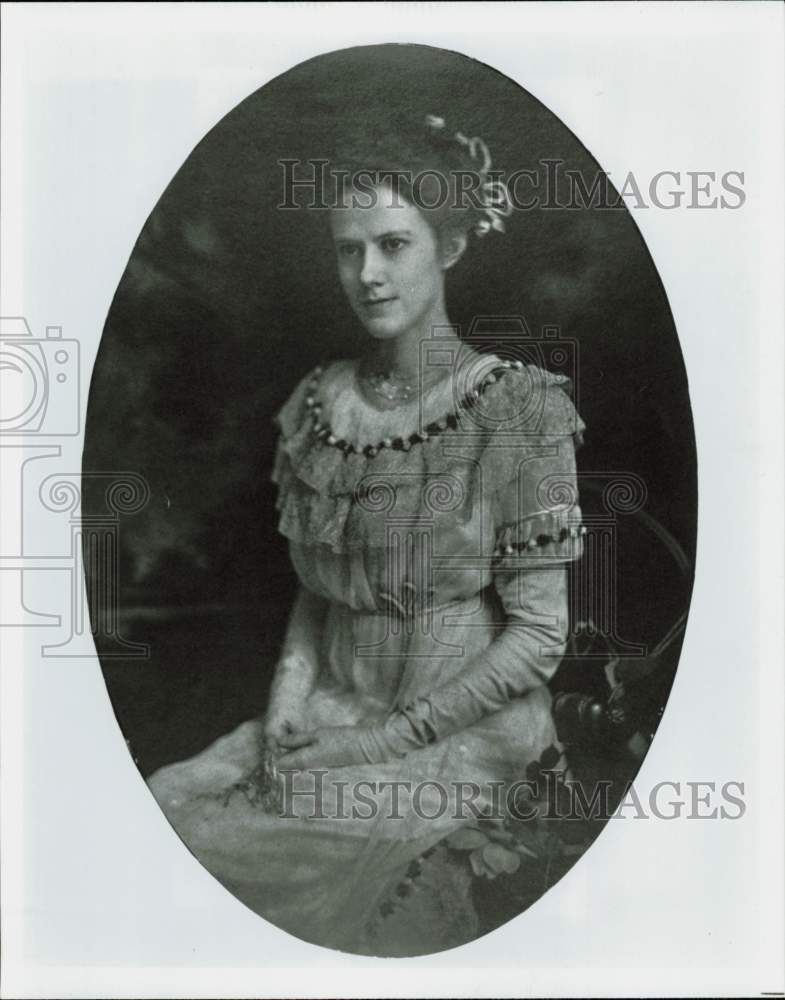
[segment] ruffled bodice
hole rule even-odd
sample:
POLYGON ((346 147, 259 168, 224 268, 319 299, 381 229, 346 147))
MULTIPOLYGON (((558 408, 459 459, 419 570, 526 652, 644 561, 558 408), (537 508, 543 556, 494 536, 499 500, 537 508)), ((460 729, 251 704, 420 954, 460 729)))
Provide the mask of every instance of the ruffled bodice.
POLYGON ((584 428, 566 391, 568 380, 533 366, 507 367, 493 355, 476 365, 468 392, 458 394, 452 379, 445 379, 422 398, 391 411, 379 411, 365 402, 356 387, 355 362, 336 362, 323 373, 320 368, 303 379, 275 418, 281 431, 272 476, 278 487, 279 531, 295 543, 328 546, 335 554, 388 546, 390 525, 400 519, 431 527, 434 533, 462 528, 472 553, 490 555, 498 539, 487 537, 488 524, 508 533, 499 542, 519 544, 544 536, 552 537, 555 554, 562 530, 576 526, 577 498, 569 483, 558 482, 559 450, 572 449, 584 428), (512 512, 499 506, 500 490, 521 481, 520 502, 512 512), (545 455, 552 460, 554 476, 537 478, 536 496, 526 482, 542 471, 537 460, 545 455), (484 510, 483 531, 478 522, 481 507, 493 504, 493 510, 484 510))

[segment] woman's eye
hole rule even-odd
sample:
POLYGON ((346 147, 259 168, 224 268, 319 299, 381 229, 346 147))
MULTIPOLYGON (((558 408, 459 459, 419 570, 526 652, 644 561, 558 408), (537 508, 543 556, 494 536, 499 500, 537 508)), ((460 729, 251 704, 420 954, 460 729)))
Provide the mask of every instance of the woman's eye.
POLYGON ((351 257, 355 256, 359 253, 359 249, 357 246, 346 244, 339 246, 338 251, 339 255, 347 257, 351 257))
POLYGON ((406 241, 400 238, 394 237, 390 237, 385 240, 382 245, 384 250, 394 252, 400 250, 406 245, 406 241))

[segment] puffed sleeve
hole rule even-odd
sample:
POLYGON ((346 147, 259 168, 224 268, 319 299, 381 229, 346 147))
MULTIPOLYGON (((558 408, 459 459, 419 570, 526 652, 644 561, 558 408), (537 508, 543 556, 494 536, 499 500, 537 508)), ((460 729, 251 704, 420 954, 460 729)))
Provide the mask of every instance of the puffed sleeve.
POLYGON ((463 729, 551 679, 565 651, 568 629, 568 563, 582 555, 582 528, 576 481, 575 438, 583 428, 566 394, 554 386, 535 447, 528 447, 515 478, 495 491, 496 543, 492 565, 494 586, 507 621, 497 638, 454 678, 392 714, 376 735, 387 756, 396 756, 441 739, 463 729))

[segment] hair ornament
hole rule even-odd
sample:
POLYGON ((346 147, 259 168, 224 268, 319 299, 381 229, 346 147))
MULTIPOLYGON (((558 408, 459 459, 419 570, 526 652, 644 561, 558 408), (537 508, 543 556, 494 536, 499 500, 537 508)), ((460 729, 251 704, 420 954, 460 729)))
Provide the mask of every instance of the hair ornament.
MULTIPOLYGON (((486 217, 478 221, 473 230, 480 236, 485 236, 491 229, 501 232, 505 231, 504 219, 510 216, 513 208, 506 185, 499 179, 494 179, 489 176, 492 166, 491 156, 486 143, 479 137, 468 137, 460 132, 455 132, 453 138, 468 149, 470 158, 478 164, 478 171, 481 182, 479 190, 482 211, 486 217)), ((428 114, 425 118, 426 126, 436 130, 446 129, 446 120, 442 117, 428 114)))

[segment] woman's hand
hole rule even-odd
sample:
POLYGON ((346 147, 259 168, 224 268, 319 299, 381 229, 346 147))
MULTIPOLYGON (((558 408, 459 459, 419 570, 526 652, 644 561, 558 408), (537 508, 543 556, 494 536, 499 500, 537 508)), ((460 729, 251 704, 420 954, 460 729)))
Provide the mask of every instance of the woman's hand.
POLYGON ((263 730, 266 743, 271 750, 280 752, 285 745, 282 741, 303 729, 304 721, 304 713, 301 706, 290 701, 282 700, 271 704, 267 712, 264 723, 263 730))
POLYGON ((381 748, 371 729, 361 726, 338 726, 285 734, 278 739, 279 746, 287 750, 276 760, 279 770, 345 766, 353 764, 378 763, 383 759, 381 748))

